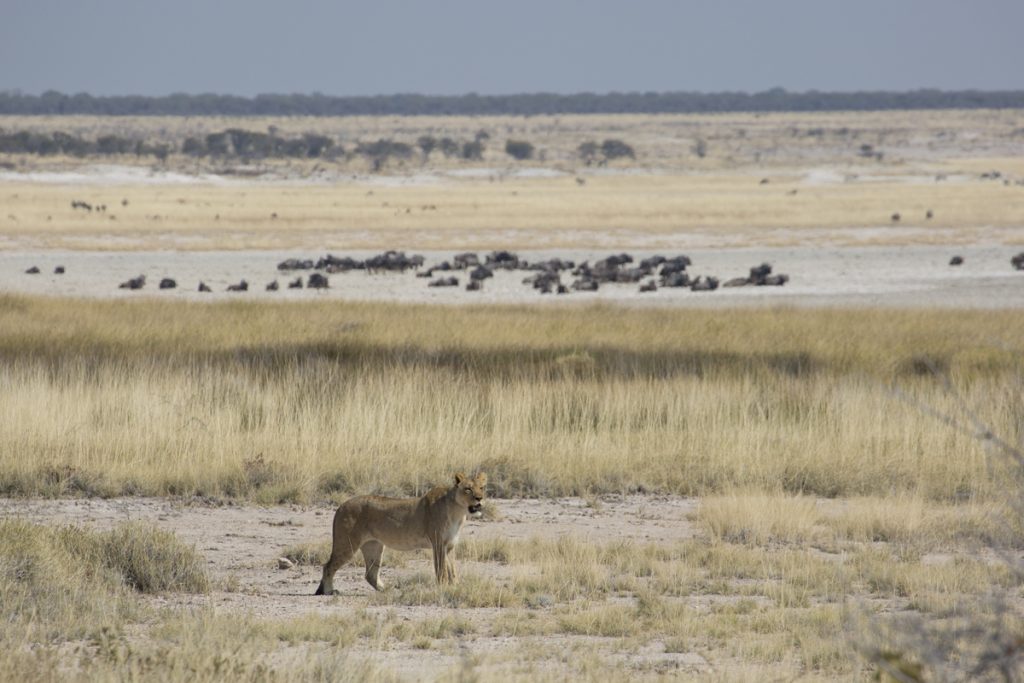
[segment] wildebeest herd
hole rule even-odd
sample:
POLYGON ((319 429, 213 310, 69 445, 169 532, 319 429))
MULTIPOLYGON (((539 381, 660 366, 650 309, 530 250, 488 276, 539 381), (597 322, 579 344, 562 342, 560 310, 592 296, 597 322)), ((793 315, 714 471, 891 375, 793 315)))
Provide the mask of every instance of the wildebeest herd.
MULTIPOLYGON (((417 277, 428 279, 427 287, 459 287, 464 273, 466 291, 482 291, 486 280, 493 277, 496 271, 523 271, 528 273, 521 282, 542 294, 567 294, 573 291, 596 291, 603 286, 613 284, 639 284, 640 293, 655 292, 660 288, 687 288, 695 292, 712 291, 720 287, 781 286, 789 281, 789 275, 772 273, 772 265, 765 263, 751 267, 747 276, 735 277, 720 284, 720 278, 709 275, 691 275, 687 269, 693 263, 687 255, 666 256, 654 255, 637 261, 628 253, 614 254, 592 263, 588 260, 580 263, 559 258, 529 262, 511 251, 497 250, 482 257, 472 252, 464 252, 422 270, 426 259, 421 255, 407 255, 401 251, 389 251, 361 260, 346 256, 327 255, 316 260, 292 258, 278 263, 277 270, 296 274, 286 285, 291 289, 325 289, 329 287, 328 275, 360 270, 369 273, 403 273, 414 269, 417 277), (312 271, 305 279, 298 271, 312 271)), ((120 282, 120 289, 142 290, 147 282, 145 274, 120 282)), ((249 291, 249 283, 245 279, 227 286, 226 291, 239 292, 249 291)), ((1009 259, 1013 268, 1024 271, 1024 251, 1009 259)), ((174 289, 179 285, 173 278, 159 280, 158 289, 174 289)), ((275 279, 265 285, 265 291, 279 291, 279 282, 275 279)), ((964 263, 962 256, 953 256, 948 265, 958 266, 964 263)), ((212 292, 211 288, 201 280, 198 285, 198 292, 212 292)), ((26 270, 26 274, 40 274, 40 267, 33 266, 26 270)), ((65 274, 65 266, 56 266, 53 274, 65 274)))
MULTIPOLYGON (((685 255, 670 257, 658 255, 645 258, 637 263, 632 255, 624 253, 612 255, 592 263, 585 261, 581 263, 558 258, 530 262, 508 250, 493 251, 482 258, 474 252, 461 253, 417 273, 417 277, 428 279, 427 287, 457 287, 462 284, 459 273, 465 273, 465 290, 482 291, 485 281, 495 276, 495 271, 523 271, 529 273, 521 282, 544 294, 567 294, 571 291, 596 291, 603 285, 614 283, 640 283, 639 292, 654 292, 660 287, 688 288, 694 291, 710 291, 719 287, 719 279, 712 276, 690 276, 686 271, 693 261, 685 255)), ((281 271, 322 270, 329 274, 359 270, 370 272, 404 272, 411 269, 418 271, 426 263, 422 255, 407 256, 403 251, 388 251, 365 260, 328 255, 318 260, 289 259, 277 265, 281 271)), ((724 286, 767 285, 783 285, 789 280, 788 275, 771 275, 772 266, 766 263, 750 269, 749 276, 730 280, 724 286)), ((326 277, 321 275, 323 286, 327 286, 326 277)), ((318 273, 310 275, 311 282, 318 273)))

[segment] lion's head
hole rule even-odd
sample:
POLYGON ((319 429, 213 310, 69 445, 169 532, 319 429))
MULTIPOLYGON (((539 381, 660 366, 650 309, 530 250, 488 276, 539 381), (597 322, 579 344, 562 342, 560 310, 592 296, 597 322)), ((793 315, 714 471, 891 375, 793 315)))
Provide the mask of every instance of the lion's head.
POLYGON ((456 498, 459 503, 465 505, 469 514, 476 515, 480 514, 482 505, 482 501, 485 495, 485 489, 487 482, 487 474, 480 472, 474 478, 470 478, 462 473, 456 473, 455 478, 456 498))

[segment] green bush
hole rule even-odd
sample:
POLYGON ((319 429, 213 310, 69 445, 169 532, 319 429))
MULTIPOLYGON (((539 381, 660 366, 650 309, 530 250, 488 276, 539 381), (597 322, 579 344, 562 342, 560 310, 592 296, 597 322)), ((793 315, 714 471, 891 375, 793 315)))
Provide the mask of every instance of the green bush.
POLYGON ((534 151, 534 146, 530 143, 526 141, 508 139, 506 143, 505 150, 507 154, 518 160, 527 160, 532 158, 534 151))
POLYGON ((607 160, 611 160, 628 157, 635 160, 635 151, 629 144, 617 139, 606 139, 601 146, 602 153, 607 160))

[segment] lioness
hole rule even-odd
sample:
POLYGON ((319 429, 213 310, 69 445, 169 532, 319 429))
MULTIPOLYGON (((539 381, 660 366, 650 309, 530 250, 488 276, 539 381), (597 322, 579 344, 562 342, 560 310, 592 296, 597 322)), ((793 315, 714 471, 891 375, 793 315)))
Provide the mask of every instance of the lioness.
POLYGON ((432 548, 435 573, 438 583, 455 582, 455 570, 448 554, 456 545, 467 514, 479 514, 487 480, 486 474, 480 473, 471 479, 457 472, 452 488, 436 487, 420 498, 391 498, 379 496, 359 496, 349 499, 340 506, 334 517, 332 554, 324 567, 322 580, 315 595, 330 595, 334 593, 332 585, 335 572, 352 557, 357 549, 361 549, 365 563, 365 578, 376 590, 383 590, 383 585, 378 576, 384 549, 388 546, 400 550, 432 548))

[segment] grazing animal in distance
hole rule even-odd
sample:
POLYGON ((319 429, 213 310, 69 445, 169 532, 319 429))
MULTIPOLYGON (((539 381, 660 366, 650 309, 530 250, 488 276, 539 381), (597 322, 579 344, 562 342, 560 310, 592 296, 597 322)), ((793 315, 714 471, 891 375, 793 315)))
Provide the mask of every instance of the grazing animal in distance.
POLYGON ((239 283, 230 285, 227 287, 227 291, 231 292, 238 291, 248 291, 248 285, 247 281, 243 279, 239 283))
POLYGON ((199 292, 210 292, 212 291, 205 283, 201 281, 199 284, 198 289, 199 292))
POLYGON ((146 281, 145 275, 140 275, 123 282, 119 286, 118 288, 135 290, 143 288, 146 281))
POLYGON ((378 575, 386 546, 397 550, 432 549, 435 574, 438 583, 453 583, 456 579, 456 572, 449 555, 458 542, 460 533, 467 515, 480 515, 487 481, 487 475, 481 472, 472 478, 457 472, 452 487, 437 486, 420 498, 394 498, 379 496, 358 496, 345 501, 335 513, 332 529, 333 538, 331 555, 323 569, 322 578, 315 595, 333 595, 333 576, 358 550, 362 550, 365 566, 365 579, 376 590, 384 589, 378 575))

